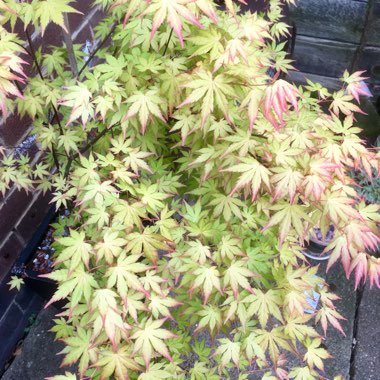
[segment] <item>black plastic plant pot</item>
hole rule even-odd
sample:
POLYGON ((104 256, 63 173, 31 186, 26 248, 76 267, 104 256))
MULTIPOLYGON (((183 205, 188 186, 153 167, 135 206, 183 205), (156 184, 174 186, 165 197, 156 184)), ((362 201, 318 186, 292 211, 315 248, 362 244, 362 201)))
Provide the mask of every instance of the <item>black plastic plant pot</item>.
POLYGON ((54 281, 39 276, 41 272, 35 272, 29 269, 30 265, 29 264, 47 232, 50 224, 53 221, 57 214, 54 205, 48 212, 32 238, 22 251, 11 271, 11 274, 21 277, 24 279, 25 284, 33 290, 44 299, 50 299, 57 287, 54 281))
POLYGON ((42 298, 48 301, 52 297, 57 288, 56 282, 47 278, 40 277, 40 273, 29 270, 24 270, 24 274, 23 278, 26 285, 30 288, 42 298))
POLYGON ((334 227, 331 225, 325 237, 322 236, 320 231, 318 228, 314 228, 314 230, 311 234, 308 242, 305 246, 303 253, 308 258, 318 261, 323 261, 328 260, 330 256, 330 252, 324 252, 327 247, 331 241, 334 235, 334 227))

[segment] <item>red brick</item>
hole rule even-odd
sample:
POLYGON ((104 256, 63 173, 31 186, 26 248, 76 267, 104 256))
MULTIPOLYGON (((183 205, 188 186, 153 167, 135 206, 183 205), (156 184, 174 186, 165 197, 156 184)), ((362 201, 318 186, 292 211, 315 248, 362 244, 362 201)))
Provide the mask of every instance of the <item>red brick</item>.
POLYGON ((33 199, 33 194, 29 193, 27 194, 24 190, 20 191, 16 190, 8 197, 0 209, 0 242, 4 241, 4 239, 12 230, 18 222, 20 217, 33 199))
POLYGON ((23 247, 15 234, 16 233, 12 233, 3 246, 0 250, 0 282, 10 270, 17 258, 21 251, 23 247))
POLYGON ((44 218, 47 212, 51 206, 49 203, 52 197, 49 193, 45 195, 41 195, 37 198, 19 223, 16 227, 17 231, 20 235, 26 242, 30 240, 40 224, 44 218))
POLYGON ((28 117, 21 118, 17 115, 14 114, 9 116, 6 120, 5 124, 0 125, 0 136, 3 140, 7 147, 13 147, 17 145, 22 137, 23 137, 28 129, 31 125, 31 119, 28 117))

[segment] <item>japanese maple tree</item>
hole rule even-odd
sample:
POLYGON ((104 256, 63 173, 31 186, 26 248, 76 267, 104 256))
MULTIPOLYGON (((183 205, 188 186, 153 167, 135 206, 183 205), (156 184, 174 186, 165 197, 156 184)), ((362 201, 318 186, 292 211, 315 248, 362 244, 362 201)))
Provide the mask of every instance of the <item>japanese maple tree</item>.
MULTIPOLYGON (((65 299, 66 304, 52 329, 65 344, 62 365, 78 364, 78 375, 67 373, 52 379, 208 379, 231 378, 248 379, 253 370, 265 379, 318 379, 330 354, 321 346, 323 337, 311 322, 319 322, 325 335, 329 324, 344 333, 339 321, 343 318, 333 305, 337 298, 301 252, 315 226, 325 235, 332 224, 336 231, 325 252, 331 251, 328 268, 340 260, 348 277, 354 272, 356 286, 366 279, 380 287, 380 259, 373 255, 379 243, 379 205, 365 203, 358 195, 348 170, 363 170, 370 176, 379 169, 379 152, 365 147, 355 123, 355 113, 360 112, 359 95, 366 95, 362 73, 344 74, 341 91, 332 92, 313 82, 301 87, 279 78, 293 67, 280 40, 290 33, 282 18, 283 5, 293 0, 269 0, 266 13, 239 13, 239 5, 229 0, 221 7, 210 0, 95 0, 94 4, 103 7, 107 15, 94 31, 99 47, 86 60, 78 47, 62 46, 36 53, 29 36, 32 28, 43 33, 50 22, 68 30, 65 14, 75 12, 75 1, 37 0, 26 2, 0 0, 0 102, 3 118, 12 113, 30 116, 42 156, 36 163, 1 146, 0 189, 3 194, 12 186, 31 191, 53 192, 55 206, 69 208, 71 216, 59 220, 56 230, 55 271, 45 276, 58 282, 58 287, 49 304, 65 299), (37 76, 25 76, 25 54, 29 54, 37 76), (25 26, 26 37, 11 31, 17 21, 25 26), (313 311, 308 300, 318 294, 321 300, 313 311), (62 237, 63 228, 69 228, 69 236, 62 237)), ((11 285, 19 287, 22 283, 16 278, 11 285)))

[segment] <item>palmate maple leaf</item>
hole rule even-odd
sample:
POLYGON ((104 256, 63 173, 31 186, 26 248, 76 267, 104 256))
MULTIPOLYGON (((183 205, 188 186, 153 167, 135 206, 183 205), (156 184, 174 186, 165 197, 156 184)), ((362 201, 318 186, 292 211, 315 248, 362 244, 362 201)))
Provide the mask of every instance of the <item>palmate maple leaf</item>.
POLYGON ((84 375, 90 364, 90 362, 95 361, 97 356, 98 350, 96 346, 96 341, 93 341, 92 337, 91 330, 86 330, 82 327, 78 327, 75 332, 75 336, 63 339, 66 345, 66 347, 58 354, 66 354, 62 362, 61 366, 71 365, 79 360, 79 371, 81 375, 84 375))
POLYGON ((169 249, 165 243, 165 238, 158 234, 152 233, 146 230, 142 233, 136 232, 132 233, 127 236, 128 243, 126 249, 129 252, 133 254, 140 254, 143 252, 147 257, 150 260, 155 264, 158 258, 157 250, 161 249, 162 250, 169 249))
POLYGON ((133 359, 130 347, 126 345, 119 348, 115 351, 110 351, 104 350, 100 351, 98 359, 93 366, 100 368, 101 373, 100 378, 102 380, 106 380, 114 377, 117 380, 123 380, 128 379, 128 374, 129 370, 136 371, 141 371, 142 369, 140 365, 133 359))
POLYGON ((279 306, 283 303, 279 292, 271 289, 265 293, 258 289, 255 289, 253 294, 246 297, 242 302, 247 303, 248 307, 247 313, 252 317, 253 315, 257 315, 259 319, 260 325, 265 328, 270 314, 272 315, 280 321, 283 321, 282 315, 279 306))
POLYGON ((219 74, 214 76, 211 72, 203 69, 199 69, 194 72, 192 76, 192 80, 182 87, 193 89, 192 93, 176 108, 180 108, 186 105, 195 103, 203 99, 201 107, 201 112, 202 118, 201 123, 201 127, 203 127, 207 119, 214 109, 214 103, 223 113, 227 121, 230 120, 229 116, 227 95, 235 99, 236 96, 230 84, 229 84, 231 80, 227 78, 224 74, 219 74))
POLYGON ((144 92, 139 91, 135 92, 132 96, 127 99, 126 103, 132 103, 128 111, 123 120, 124 121, 128 120, 129 118, 138 114, 141 127, 141 133, 144 135, 148 121, 150 115, 156 116, 165 123, 167 122, 161 112, 159 105, 163 105, 163 100, 159 97, 157 89, 150 89, 144 92))
POLYGON ((116 349, 117 345, 116 337, 120 332, 124 333, 131 328, 125 321, 118 307, 118 295, 110 289, 96 289, 93 295, 91 305, 91 310, 94 315, 94 323, 93 336, 96 337, 100 335, 104 330, 114 349, 116 349))
POLYGON ((339 116, 340 113, 343 113, 345 115, 350 115, 356 112, 360 113, 365 114, 358 106, 353 103, 352 104, 353 96, 345 94, 343 90, 338 91, 333 94, 333 99, 334 99, 329 108, 335 115, 339 116))
POLYGON ((36 3, 35 14, 35 16, 39 19, 41 27, 41 33, 43 37, 46 28, 49 23, 52 22, 58 25, 68 33, 68 31, 64 22, 64 13, 76 13, 83 14, 67 4, 72 3, 72 0, 44 0, 36 3))
POLYGON ((258 277, 258 275, 247 269, 247 261, 240 260, 232 263, 224 273, 223 283, 225 288, 229 285, 232 289, 235 299, 237 299, 239 286, 251 293, 254 292, 248 280, 254 277, 258 277))
POLYGON ((107 283, 107 287, 110 288, 114 287, 116 285, 118 292, 125 302, 128 292, 129 287, 148 296, 149 294, 145 289, 139 278, 139 277, 135 274, 145 272, 153 267, 151 267, 138 261, 142 255, 131 255, 127 256, 124 252, 118 259, 116 265, 108 268, 105 275, 108 279, 107 283))
POLYGON ((315 367, 324 372, 324 367, 322 359, 327 359, 332 357, 324 348, 320 347, 322 342, 321 338, 317 338, 313 339, 307 338, 304 344, 307 350, 304 356, 304 360, 308 363, 309 367, 311 368, 315 367))
POLYGON ((303 174, 298 171, 291 168, 283 167, 285 168, 273 168, 273 170, 276 174, 271 178, 271 182, 275 185, 275 190, 273 196, 274 200, 281 198, 286 194, 290 197, 290 203, 294 203, 297 190, 299 189, 303 179, 303 174))
POLYGON ((264 115, 272 124, 275 128, 279 128, 283 123, 283 114, 288 111, 288 102, 292 105, 295 111, 298 112, 298 99, 301 95, 298 89, 293 85, 281 79, 279 79, 270 86, 266 88, 264 100, 264 115), (275 117, 272 113, 272 109, 280 121, 280 125, 277 121, 275 117))
POLYGON ((80 232, 71 229, 69 237, 65 237, 58 239, 58 243, 65 247, 56 258, 56 263, 66 262, 64 261, 70 260, 70 270, 74 270, 82 262, 88 267, 89 265, 90 253, 92 250, 92 246, 85 241, 86 237, 84 232, 80 230, 80 232))
POLYGON ((301 237, 305 235, 304 225, 304 221, 308 222, 313 225, 314 223, 312 219, 306 214, 304 206, 296 204, 290 204, 287 202, 280 202, 269 209, 275 212, 268 223, 263 229, 264 231, 273 226, 279 225, 279 241, 281 246, 292 227, 293 227, 297 233, 301 237))
POLYGON ((231 192, 231 195, 242 188, 247 187, 250 191, 252 196, 252 200, 255 200, 258 193, 261 188, 263 182, 269 191, 271 190, 269 177, 271 173, 265 166, 259 163, 256 159, 249 157, 241 157, 240 159, 241 163, 224 170, 223 171, 243 173, 239 178, 238 181, 231 192))
POLYGON ((349 270, 349 274, 351 274, 354 270, 355 272, 355 291, 357 288, 361 281, 365 282, 367 278, 368 265, 368 261, 367 254, 364 252, 358 252, 353 255, 353 259, 350 266, 349 270))
POLYGON ((8 116, 7 115, 6 100, 9 95, 16 96, 23 99, 23 96, 13 81, 17 81, 21 83, 25 83, 25 75, 23 71, 22 65, 27 63, 19 57, 14 53, 1 52, 0 57, 0 108, 4 117, 8 116), (9 71, 12 69, 13 72, 9 71))
POLYGON ((143 13, 143 15, 154 13, 151 35, 151 39, 153 38, 157 30, 166 19, 169 24, 173 29, 180 41, 182 48, 184 45, 182 31, 183 26, 181 17, 198 27, 203 28, 195 15, 190 10, 187 6, 189 3, 193 3, 196 0, 152 0, 147 8, 143 13))
POLYGON ((176 338, 176 335, 169 331, 161 328, 161 327, 167 319, 153 320, 150 317, 145 323, 144 327, 139 328, 131 337, 132 340, 135 340, 133 351, 136 352, 140 352, 142 355, 146 366, 148 369, 153 353, 156 352, 163 356, 170 361, 172 361, 169 351, 164 341, 164 340, 176 338))
POLYGON ((195 288, 202 286, 203 290, 204 300, 204 304, 206 304, 209 297, 214 288, 218 290, 221 294, 222 292, 220 280, 220 274, 218 270, 215 266, 210 267, 202 266, 195 270, 193 274, 196 277, 191 286, 188 292, 191 294, 195 288))
POLYGON ((369 91, 367 86, 365 85, 364 80, 368 79, 368 77, 365 77, 361 75, 366 71, 358 71, 349 76, 349 74, 347 70, 344 71, 342 79, 347 85, 346 90, 348 94, 352 95, 359 104, 360 100, 359 96, 362 95, 369 97, 372 97, 372 95, 369 91))
POLYGON ((241 343, 239 342, 233 342, 227 338, 223 338, 218 340, 220 344, 216 350, 214 354, 215 355, 220 355, 221 357, 221 361, 222 367, 224 367, 231 362, 232 362, 237 366, 239 366, 240 358, 241 343))

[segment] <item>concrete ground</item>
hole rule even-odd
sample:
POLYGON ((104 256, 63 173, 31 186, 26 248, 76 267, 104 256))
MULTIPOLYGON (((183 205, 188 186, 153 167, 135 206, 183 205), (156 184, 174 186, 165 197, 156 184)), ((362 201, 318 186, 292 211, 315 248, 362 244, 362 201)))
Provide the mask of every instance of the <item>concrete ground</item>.
MULTIPOLYGON (((354 290, 352 281, 347 281, 341 270, 333 268, 325 277, 335 293, 341 296, 342 300, 337 303, 338 311, 348 319, 341 322, 347 337, 330 327, 324 343, 334 358, 326 361, 326 379, 331 380, 340 373, 344 380, 380 380, 380 372, 377 368, 380 362, 380 326, 379 322, 380 308, 380 290, 366 288, 363 293, 358 313, 356 312, 357 300, 357 294, 354 290)), ((23 343, 17 351, 16 358, 0 380, 42 380, 46 377, 64 373, 68 368, 61 369, 60 364, 63 357, 56 354, 64 348, 62 342, 54 342, 54 334, 49 331, 53 324, 52 320, 58 311, 53 306, 46 310, 42 310, 23 343)), ((321 264, 321 274, 325 270, 321 264)))

